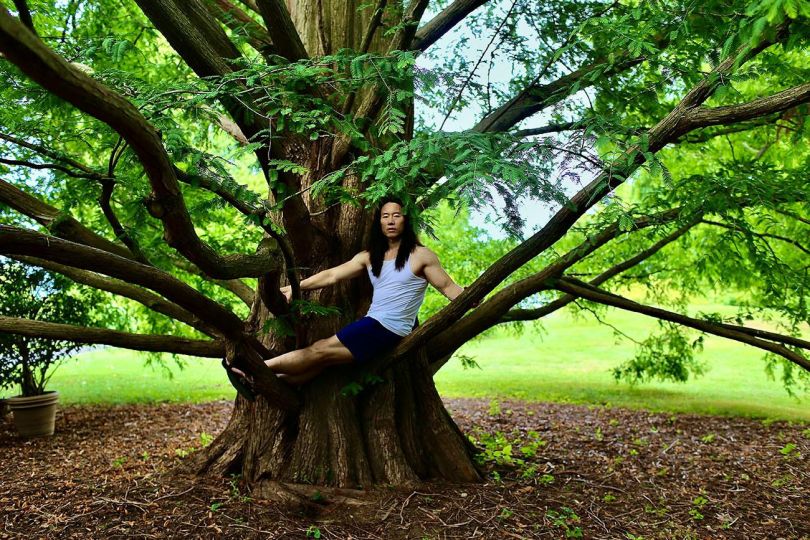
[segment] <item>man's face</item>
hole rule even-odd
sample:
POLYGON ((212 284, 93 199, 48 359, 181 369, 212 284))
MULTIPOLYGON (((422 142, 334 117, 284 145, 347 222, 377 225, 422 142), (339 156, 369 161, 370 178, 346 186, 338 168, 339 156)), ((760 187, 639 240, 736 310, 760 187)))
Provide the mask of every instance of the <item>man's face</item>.
POLYGON ((381 215, 380 224, 382 231, 386 238, 393 239, 398 238, 404 232, 405 220, 401 207, 398 203, 389 202, 384 205, 381 210, 381 215))

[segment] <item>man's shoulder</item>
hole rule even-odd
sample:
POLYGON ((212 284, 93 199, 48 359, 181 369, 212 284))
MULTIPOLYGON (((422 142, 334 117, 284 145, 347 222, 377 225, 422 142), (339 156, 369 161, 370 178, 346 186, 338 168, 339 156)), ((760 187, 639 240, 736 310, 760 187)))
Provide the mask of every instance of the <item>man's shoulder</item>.
POLYGON ((365 250, 358 253, 354 256, 352 260, 359 263, 363 264, 367 266, 370 265, 370 256, 369 251, 365 250))
POLYGON ((413 253, 418 259, 426 263, 431 262, 438 260, 437 256, 432 250, 425 246, 416 246, 413 253))

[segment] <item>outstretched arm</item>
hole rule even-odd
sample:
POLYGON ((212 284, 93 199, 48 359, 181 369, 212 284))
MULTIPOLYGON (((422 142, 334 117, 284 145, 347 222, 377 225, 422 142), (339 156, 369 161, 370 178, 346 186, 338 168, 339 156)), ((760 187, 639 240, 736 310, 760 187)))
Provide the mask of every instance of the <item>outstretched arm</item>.
MULTIPOLYGON (((300 286, 302 290, 311 290, 318 289, 332 285, 342 280, 358 277, 366 271, 368 258, 367 252, 361 252, 345 263, 322 271, 312 276, 301 281, 300 286)), ((285 286, 280 289, 289 302, 291 298, 291 286, 285 286)))
POLYGON ((425 247, 424 254, 425 261, 424 274, 428 282, 451 301, 457 297, 464 289, 456 284, 443 268, 438 258, 434 252, 425 247))

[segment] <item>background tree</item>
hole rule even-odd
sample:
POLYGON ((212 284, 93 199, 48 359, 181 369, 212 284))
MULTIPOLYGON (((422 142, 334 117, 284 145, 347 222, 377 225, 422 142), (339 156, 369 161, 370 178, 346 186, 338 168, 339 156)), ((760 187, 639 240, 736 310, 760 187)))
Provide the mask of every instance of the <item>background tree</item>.
POLYGON ((0 333, 0 387, 15 390, 19 386, 20 395, 26 397, 44 394, 46 385, 59 361, 78 351, 83 346, 70 340, 52 339, 48 336, 38 337, 42 331, 38 326, 39 321, 49 321, 56 324, 89 326, 95 323, 100 312, 93 309, 93 304, 101 299, 101 294, 92 288, 83 290, 66 277, 12 261, 0 261, 0 295, 3 299, 0 309, 0 318, 26 319, 29 328, 19 328, 20 332, 13 334, 0 333))
MULTIPOLYGON (((251 404, 238 399, 229 425, 198 461, 200 472, 241 472, 258 496, 278 494, 278 481, 354 486, 408 483, 431 477, 462 481, 478 479, 470 445, 444 409, 431 377, 460 345, 496 324, 538 319, 576 301, 581 307, 612 306, 647 314, 672 325, 618 373, 634 378, 688 376, 691 346, 675 324, 759 347, 782 365, 810 369, 799 327, 806 320, 808 200, 805 106, 810 99, 807 6, 795 0, 610 2, 570 0, 563 2, 457 0, 446 2, 380 0, 362 5, 352 0, 141 0, 119 3, 98 0, 57 6, 36 2, 0 12, 0 46, 4 81, 0 136, 7 170, 0 184, 5 224, 0 226, 0 251, 149 308, 123 343, 116 329, 61 329, 60 339, 212 357, 224 356, 254 376, 261 399, 251 404), (428 227, 431 213, 442 200, 454 207, 498 205, 512 239, 476 254, 475 279, 460 297, 431 317, 368 373, 334 368, 298 391, 279 382, 260 360, 329 335, 367 310, 370 289, 362 279, 302 296, 298 279, 344 261, 361 250, 370 226, 370 205, 391 191, 405 198, 408 211, 428 227), (686 296, 713 287, 751 289, 746 309, 768 310, 786 327, 780 332, 755 329, 714 314, 690 316, 681 312, 686 296), (521 202, 552 210, 549 222, 524 236, 521 202), (647 286, 649 301, 635 302, 614 291, 627 282, 647 286), (479 113, 474 123, 446 132, 447 122, 464 123, 458 112, 479 113), (288 306, 277 289, 290 282, 294 301, 288 306), (491 75, 504 67, 509 79, 491 75)), ((23 321, 6 320, 0 331, 19 333, 23 321)))

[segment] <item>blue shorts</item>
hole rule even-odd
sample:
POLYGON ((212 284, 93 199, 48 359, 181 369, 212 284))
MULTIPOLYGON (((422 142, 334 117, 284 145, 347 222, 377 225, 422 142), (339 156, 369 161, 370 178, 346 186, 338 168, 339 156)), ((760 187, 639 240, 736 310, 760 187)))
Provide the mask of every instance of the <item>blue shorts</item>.
POLYGON ((358 363, 365 363, 392 350, 403 338, 382 326, 378 321, 370 317, 364 317, 339 330, 336 335, 339 340, 352 354, 358 363))

